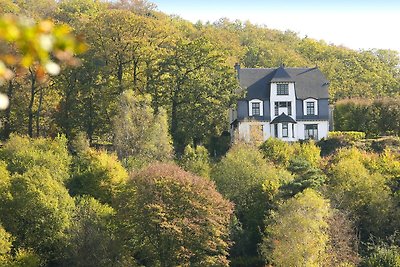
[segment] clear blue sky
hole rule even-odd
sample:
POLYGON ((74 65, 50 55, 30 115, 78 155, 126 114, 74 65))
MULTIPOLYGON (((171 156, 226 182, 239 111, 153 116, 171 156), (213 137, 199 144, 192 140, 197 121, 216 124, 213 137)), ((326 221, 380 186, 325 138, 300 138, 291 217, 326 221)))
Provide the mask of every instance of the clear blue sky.
POLYGON ((212 22, 224 17, 234 20, 238 19, 244 21, 248 20, 256 24, 265 25, 270 28, 282 30, 292 30, 302 36, 307 36, 317 39, 322 39, 328 42, 356 49, 384 48, 400 51, 400 1, 388 0, 375 1, 367 0, 338 0, 334 1, 314 0, 303 1, 299 0, 216 0, 196 0, 192 1, 186 0, 149 0, 157 5, 158 9, 168 14, 174 14, 193 22, 200 20, 204 22, 208 21, 212 22))

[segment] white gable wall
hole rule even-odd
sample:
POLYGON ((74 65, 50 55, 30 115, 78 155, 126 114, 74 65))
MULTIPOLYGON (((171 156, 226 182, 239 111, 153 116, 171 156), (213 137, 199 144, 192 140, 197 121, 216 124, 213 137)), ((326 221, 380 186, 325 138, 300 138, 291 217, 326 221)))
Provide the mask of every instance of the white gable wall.
POLYGON ((295 89, 295 85, 292 81, 291 83, 288 83, 289 94, 287 95, 277 95, 277 83, 271 83, 270 94, 270 108, 271 120, 272 120, 276 117, 275 112, 275 102, 291 102, 292 109, 292 113, 291 117, 295 119, 296 117, 296 100, 295 89))

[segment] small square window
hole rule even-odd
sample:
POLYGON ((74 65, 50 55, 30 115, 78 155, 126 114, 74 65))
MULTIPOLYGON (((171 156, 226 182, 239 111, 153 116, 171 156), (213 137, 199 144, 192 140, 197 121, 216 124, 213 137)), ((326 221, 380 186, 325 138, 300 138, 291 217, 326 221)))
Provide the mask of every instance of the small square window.
POLYGON ((252 116, 260 116, 260 103, 252 103, 252 116))
POLYGON ((288 88, 288 84, 277 84, 277 95, 288 95, 289 93, 288 88))

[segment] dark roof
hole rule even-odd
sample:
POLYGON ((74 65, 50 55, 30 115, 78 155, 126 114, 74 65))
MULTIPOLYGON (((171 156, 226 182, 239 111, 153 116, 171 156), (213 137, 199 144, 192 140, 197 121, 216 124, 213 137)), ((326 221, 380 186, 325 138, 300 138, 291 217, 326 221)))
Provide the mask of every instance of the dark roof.
POLYGON ((275 72, 271 80, 271 82, 294 82, 294 80, 288 73, 282 66, 275 70, 275 72))
POLYGON ((293 118, 289 116, 284 113, 282 113, 282 114, 278 116, 271 121, 271 124, 275 124, 284 122, 293 123, 297 123, 293 118))
POLYGON ((329 99, 328 88, 328 81, 318 68, 285 68, 281 67, 279 68, 262 68, 258 69, 252 68, 245 68, 239 69, 238 75, 240 84, 242 89, 247 90, 247 93, 245 99, 249 100, 257 98, 258 99, 269 99, 270 93, 270 85, 271 81, 278 81, 274 79, 282 79, 285 75, 285 73, 290 76, 295 83, 296 97, 298 99, 314 98, 317 99, 329 99))

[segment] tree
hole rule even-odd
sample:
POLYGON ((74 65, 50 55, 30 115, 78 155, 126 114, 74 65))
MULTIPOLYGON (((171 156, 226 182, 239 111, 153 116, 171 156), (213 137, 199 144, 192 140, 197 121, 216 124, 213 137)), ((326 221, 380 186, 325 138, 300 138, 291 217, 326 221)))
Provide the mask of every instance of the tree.
POLYGON ((133 176, 131 182, 126 191, 121 194, 118 207, 118 217, 123 227, 123 235, 126 242, 125 246, 131 249, 131 256, 136 256, 138 261, 143 265, 166 266, 188 265, 193 266, 228 266, 229 262, 227 258, 230 244, 229 237, 229 225, 232 212, 232 204, 226 200, 217 192, 213 183, 206 179, 195 176, 172 164, 154 164, 143 171, 133 176))
POLYGON ((168 97, 166 101, 170 110, 171 125, 170 129, 174 142, 175 149, 182 151, 187 144, 192 143, 196 145, 204 141, 207 141, 207 137, 220 134, 225 128, 226 111, 232 103, 235 95, 234 91, 237 87, 237 83, 232 68, 224 65, 224 55, 208 40, 204 38, 198 38, 193 40, 179 39, 172 51, 167 57, 163 63, 163 72, 166 74, 164 78, 166 91, 164 95, 168 97))
POLYGON ((67 240, 66 231, 70 225, 71 216, 74 206, 73 200, 69 195, 66 189, 60 182, 53 178, 49 170, 42 167, 34 166, 22 174, 15 174, 11 180, 10 192, 12 197, 9 201, 0 204, 5 212, 1 214, 1 220, 6 230, 12 234, 16 239, 15 244, 18 248, 32 249, 43 259, 51 263, 55 263, 64 257, 63 252, 67 240))
POLYGON ((312 189, 307 189, 283 203, 276 212, 272 214, 270 218, 271 222, 266 229, 266 235, 261 247, 261 251, 267 261, 274 264, 274 266, 325 266, 328 257, 327 252, 329 238, 328 231, 328 220, 331 212, 329 202, 312 189))
POLYGON ((290 144, 276 138, 270 138, 265 141, 265 142, 261 144, 260 149, 263 154, 264 158, 278 165, 279 165, 286 167, 290 164, 289 163, 290 159, 294 156, 295 148, 290 144))
POLYGON ((157 161, 164 161, 172 158, 172 148, 170 138, 168 131, 167 120, 165 112, 160 110, 159 114, 154 115, 151 105, 151 100, 149 96, 136 95, 133 91, 126 91, 121 96, 119 109, 117 115, 114 120, 114 134, 115 132, 114 144, 119 157, 126 160, 131 157, 142 162, 157 161))
POLYGON ((379 237, 383 237, 391 234, 390 223, 391 213, 393 209, 393 200, 390 194, 391 192, 386 183, 387 181, 380 173, 374 172, 370 172, 362 162, 368 155, 364 154, 353 147, 352 149, 341 149, 332 160, 332 164, 328 170, 328 176, 329 176, 327 193, 334 204, 339 208, 347 211, 355 222, 360 231, 361 240, 366 241, 372 235, 379 237))
POLYGON ((192 172, 194 174, 207 178, 209 178, 210 174, 210 169, 211 171, 208 152, 206 148, 202 146, 198 146, 195 148, 193 148, 189 145, 187 145, 181 158, 179 162, 180 165, 184 170, 192 172))
POLYGON ((104 151, 97 151, 89 148, 80 152, 74 157, 72 167, 72 178, 68 184, 68 187, 72 195, 89 195, 104 204, 111 204, 112 200, 120 189, 126 182, 128 178, 128 174, 116 157, 116 155, 110 154, 104 151))
POLYGON ((261 235, 259 229, 264 229, 264 219, 269 210, 275 206, 275 197, 278 193, 279 187, 286 181, 291 180, 291 175, 283 170, 275 168, 272 164, 266 162, 259 150, 253 146, 242 144, 236 144, 230 149, 226 155, 212 170, 211 177, 216 183, 218 190, 227 198, 235 204, 235 214, 242 227, 242 233, 238 236, 238 240, 234 240, 235 244, 232 250, 231 257, 237 257, 241 256, 250 257, 257 257, 257 246, 261 241, 261 235))
POLYGON ((73 215, 71 226, 68 232, 69 237, 68 258, 67 262, 69 266, 75 266, 79 267, 83 266, 87 267, 106 266, 112 266, 117 260, 117 250, 115 236, 116 226, 114 220, 115 211, 110 206, 102 204, 93 198, 91 197, 85 196, 76 199, 76 208, 73 215))
POLYGON ((17 173, 22 174, 36 166, 40 166, 49 170, 52 178, 59 182, 66 182, 69 178, 69 170, 71 159, 67 149, 67 139, 63 136, 59 136, 54 139, 46 138, 41 138, 33 139, 26 137, 15 135, 11 135, 10 139, 6 142, 0 152, 0 156, 7 164, 7 168, 12 174, 17 173))

